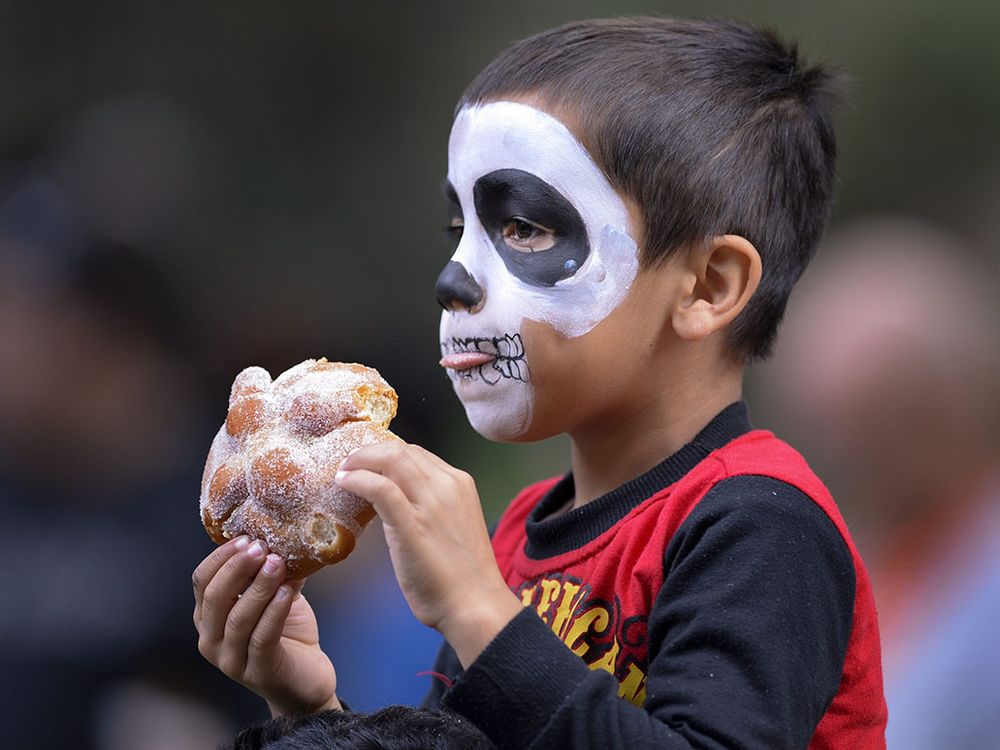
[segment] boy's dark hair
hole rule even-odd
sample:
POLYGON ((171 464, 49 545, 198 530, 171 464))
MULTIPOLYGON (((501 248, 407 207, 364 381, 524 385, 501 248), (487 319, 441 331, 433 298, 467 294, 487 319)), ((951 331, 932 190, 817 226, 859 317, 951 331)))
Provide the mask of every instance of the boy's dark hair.
POLYGON ((474 725, 456 714, 404 706, 391 706, 369 714, 335 710, 299 718, 278 718, 246 728, 230 743, 219 750, 490 750, 495 747, 474 725))
POLYGON ((833 182, 836 142, 830 109, 841 88, 841 75, 821 66, 802 64, 795 43, 786 44, 772 31, 733 21, 624 18, 573 22, 529 37, 506 49, 477 76, 463 94, 458 107, 520 94, 536 97, 546 109, 567 115, 578 137, 617 190, 639 204, 646 231, 641 240, 641 264, 647 268, 678 249, 721 234, 737 234, 750 240, 762 255, 763 271, 760 287, 728 331, 732 353, 750 360, 769 356, 790 291, 814 253, 828 216, 833 182))

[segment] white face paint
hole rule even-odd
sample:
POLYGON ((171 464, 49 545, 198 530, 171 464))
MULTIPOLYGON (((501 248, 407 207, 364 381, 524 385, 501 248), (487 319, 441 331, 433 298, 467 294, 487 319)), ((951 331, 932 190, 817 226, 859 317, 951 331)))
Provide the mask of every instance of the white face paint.
POLYGON ((530 376, 531 351, 525 351, 521 336, 524 319, 547 323, 569 338, 585 335, 622 302, 638 270, 637 244, 628 234, 629 219, 626 206, 581 144, 559 120, 535 108, 512 102, 496 102, 460 110, 450 136, 448 180, 457 194, 464 223, 464 234, 451 260, 462 265, 484 294, 481 302, 470 309, 460 304, 442 313, 440 339, 445 360, 465 352, 485 352, 495 356, 487 363, 463 369, 460 364, 447 370, 472 426, 486 437, 497 440, 513 439, 526 432, 531 422, 534 396, 530 376), (552 230, 555 246, 532 253, 510 249, 501 235, 501 226, 517 217, 552 230))

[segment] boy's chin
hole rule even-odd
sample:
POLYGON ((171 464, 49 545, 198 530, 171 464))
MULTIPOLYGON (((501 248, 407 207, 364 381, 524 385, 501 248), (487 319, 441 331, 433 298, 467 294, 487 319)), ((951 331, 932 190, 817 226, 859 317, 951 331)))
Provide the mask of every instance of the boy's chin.
POLYGON ((499 413, 496 409, 485 408, 483 404, 465 404, 466 414, 470 424, 480 435, 492 441, 499 442, 521 442, 531 438, 525 438, 530 422, 530 409, 520 409, 504 410, 499 413))
POLYGON ((455 388, 463 406, 470 425, 483 437, 496 442, 521 442, 533 439, 528 436, 531 425, 532 403, 530 389, 523 384, 510 384, 516 387, 504 389, 506 393, 491 391, 484 399, 482 391, 477 394, 463 393, 461 388, 455 388))
POLYGON ((533 414, 530 410, 520 419, 516 419, 511 415, 505 415, 501 419, 492 414, 484 414, 466 405, 466 414, 471 426, 483 437, 494 442, 509 443, 527 443, 545 440, 563 434, 561 430, 551 425, 543 425, 532 419, 533 414))

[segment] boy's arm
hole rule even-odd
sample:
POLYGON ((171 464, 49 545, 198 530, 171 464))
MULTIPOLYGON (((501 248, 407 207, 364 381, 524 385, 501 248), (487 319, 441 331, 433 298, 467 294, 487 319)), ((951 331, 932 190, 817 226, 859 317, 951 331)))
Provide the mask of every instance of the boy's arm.
POLYGON ((850 628, 854 591, 853 564, 844 542, 827 517, 803 493, 779 482, 772 490, 738 485, 744 478, 726 480, 711 491, 681 527, 666 553, 665 583, 649 620, 650 654, 646 707, 639 709, 618 697, 618 683, 609 673, 591 671, 532 612, 524 610, 504 582, 493 555, 473 480, 418 446, 385 443, 360 449, 343 461, 338 480, 343 487, 370 500, 382 519, 397 579, 416 618, 440 631, 453 647, 466 671, 443 697, 444 706, 465 715, 501 747, 689 747, 804 748, 822 714, 836 692, 850 628))
POLYGON ((646 705, 640 710, 618 697, 618 682, 607 672, 590 670, 528 609, 512 621, 444 695, 442 704, 476 722, 500 747, 520 747, 805 748, 838 687, 851 624, 854 590, 853 562, 842 538, 822 510, 794 487, 765 477, 740 477, 718 484, 682 525, 665 554, 665 582, 649 618, 650 657, 646 705))

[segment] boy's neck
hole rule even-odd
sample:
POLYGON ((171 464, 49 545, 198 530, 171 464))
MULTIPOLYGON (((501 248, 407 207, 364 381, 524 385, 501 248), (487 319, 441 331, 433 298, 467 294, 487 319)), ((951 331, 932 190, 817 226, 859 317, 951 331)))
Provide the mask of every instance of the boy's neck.
POLYGON ((711 377, 687 377, 683 383, 662 383, 649 398, 635 400, 630 409, 619 413, 614 421, 604 421, 592 428, 580 428, 571 434, 571 453, 575 492, 572 508, 582 506, 646 472, 687 444, 724 408, 742 398, 742 368, 727 368, 711 377))

